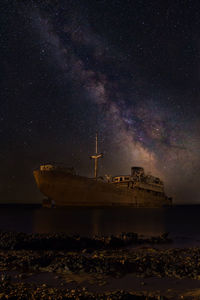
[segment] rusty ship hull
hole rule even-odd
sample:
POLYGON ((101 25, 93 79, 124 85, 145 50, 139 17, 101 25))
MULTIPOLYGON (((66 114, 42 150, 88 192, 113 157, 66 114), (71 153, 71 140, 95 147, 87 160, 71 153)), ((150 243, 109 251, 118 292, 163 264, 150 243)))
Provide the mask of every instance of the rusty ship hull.
POLYGON ((65 173, 60 171, 47 171, 38 169, 33 172, 37 185, 42 194, 47 198, 45 203, 44 201, 45 206, 51 206, 52 199, 56 207, 63 206, 85 206, 92 207, 121 206, 144 207, 156 207, 171 206, 171 199, 166 196, 165 193, 160 193, 155 191, 151 191, 144 188, 137 187, 131 188, 125 184, 121 186, 106 182, 102 182, 94 179, 65 173))

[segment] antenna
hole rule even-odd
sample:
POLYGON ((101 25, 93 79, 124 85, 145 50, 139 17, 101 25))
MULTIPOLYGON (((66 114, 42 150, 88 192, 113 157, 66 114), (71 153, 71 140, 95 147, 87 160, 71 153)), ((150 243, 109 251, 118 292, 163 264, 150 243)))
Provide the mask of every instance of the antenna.
POLYGON ((95 150, 96 151, 95 155, 89 157, 92 159, 94 159, 95 163, 94 168, 94 177, 97 181, 98 171, 98 159, 104 156, 103 155, 102 153, 98 154, 98 133, 96 133, 96 140, 95 147, 96 145, 95 150))
POLYGON ((152 171, 152 153, 150 151, 149 155, 150 165, 150 175, 152 171))
POLYGON ((96 133, 96 155, 98 152, 98 133, 96 133))

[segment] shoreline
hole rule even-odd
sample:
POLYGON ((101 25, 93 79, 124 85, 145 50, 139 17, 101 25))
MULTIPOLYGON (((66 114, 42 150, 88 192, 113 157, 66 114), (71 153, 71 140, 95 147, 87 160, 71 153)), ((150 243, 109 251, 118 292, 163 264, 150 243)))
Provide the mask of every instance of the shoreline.
POLYGON ((64 234, 30 234, 7 232, 0 232, 0 293, 1 299, 8 299, 12 297, 19 297, 23 293, 26 300, 34 290, 35 294, 32 299, 111 299, 126 299, 130 297, 137 299, 178 299, 179 295, 184 299, 193 299, 194 294, 200 296, 198 286, 200 286, 200 247, 186 248, 170 248, 160 249, 159 245, 171 242, 166 233, 158 237, 152 237, 147 240, 134 233, 124 233, 119 236, 114 236, 87 238, 77 236, 71 237, 64 234), (136 243, 138 247, 133 247, 136 243))

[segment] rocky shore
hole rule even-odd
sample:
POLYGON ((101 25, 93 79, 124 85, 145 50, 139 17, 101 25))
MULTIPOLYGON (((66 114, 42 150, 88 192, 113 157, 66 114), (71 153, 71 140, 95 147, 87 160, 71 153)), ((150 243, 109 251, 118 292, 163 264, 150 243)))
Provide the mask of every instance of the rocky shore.
POLYGON ((0 299, 4 300, 9 299, 39 299, 37 300, 44 299, 94 299, 127 299, 150 300, 167 299, 164 297, 145 296, 143 295, 137 294, 133 292, 126 292, 122 290, 121 291, 101 293, 93 293, 89 292, 86 288, 68 289, 49 288, 44 285, 35 289, 34 285, 16 284, 14 285, 10 285, 6 288, 0 288, 4 292, 0 293, 0 299))
POLYGON ((91 238, 87 237, 73 236, 69 236, 64 233, 38 234, 31 234, 12 232, 6 232, 0 231, 0 249, 9 250, 23 250, 27 249, 32 250, 56 250, 79 251, 85 249, 90 249, 91 251, 101 249, 114 249, 131 246, 131 245, 152 244, 159 244, 168 243, 172 240, 168 237, 168 233, 165 233, 160 236, 147 238, 140 236, 136 233, 123 233, 117 236, 95 236, 91 238))
POLYGON ((188 290, 200 286, 200 248, 181 249, 167 248, 159 249, 156 245, 171 242, 167 234, 157 237, 148 238, 140 237, 134 233, 124 233, 119 236, 85 238, 77 236, 71 237, 61 234, 33 234, 29 235, 22 233, 0 232, 0 299, 180 299, 198 299, 193 297, 193 293, 188 294, 188 290), (165 287, 166 280, 172 280, 167 284, 179 283, 179 290, 165 287), (156 279, 157 283, 153 282, 152 279, 156 279), (164 284, 163 290, 160 287, 164 284))

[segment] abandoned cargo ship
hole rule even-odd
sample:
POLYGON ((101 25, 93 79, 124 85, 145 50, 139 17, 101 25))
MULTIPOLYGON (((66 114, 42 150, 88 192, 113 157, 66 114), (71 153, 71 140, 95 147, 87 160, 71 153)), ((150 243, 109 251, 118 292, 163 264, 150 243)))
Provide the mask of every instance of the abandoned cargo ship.
POLYGON ((143 167, 132 167, 130 175, 113 176, 98 177, 98 159, 102 157, 102 153, 98 153, 98 140, 96 135, 96 154, 90 157, 95 163, 94 174, 94 178, 90 178, 76 175, 74 169, 55 164, 45 164, 40 166, 39 169, 33 171, 36 182, 39 189, 46 197, 43 201, 43 206, 50 207, 53 205, 58 206, 101 206, 121 206, 144 207, 155 207, 170 206, 173 200, 165 195, 163 182, 157 177, 150 175, 145 175, 143 167))

